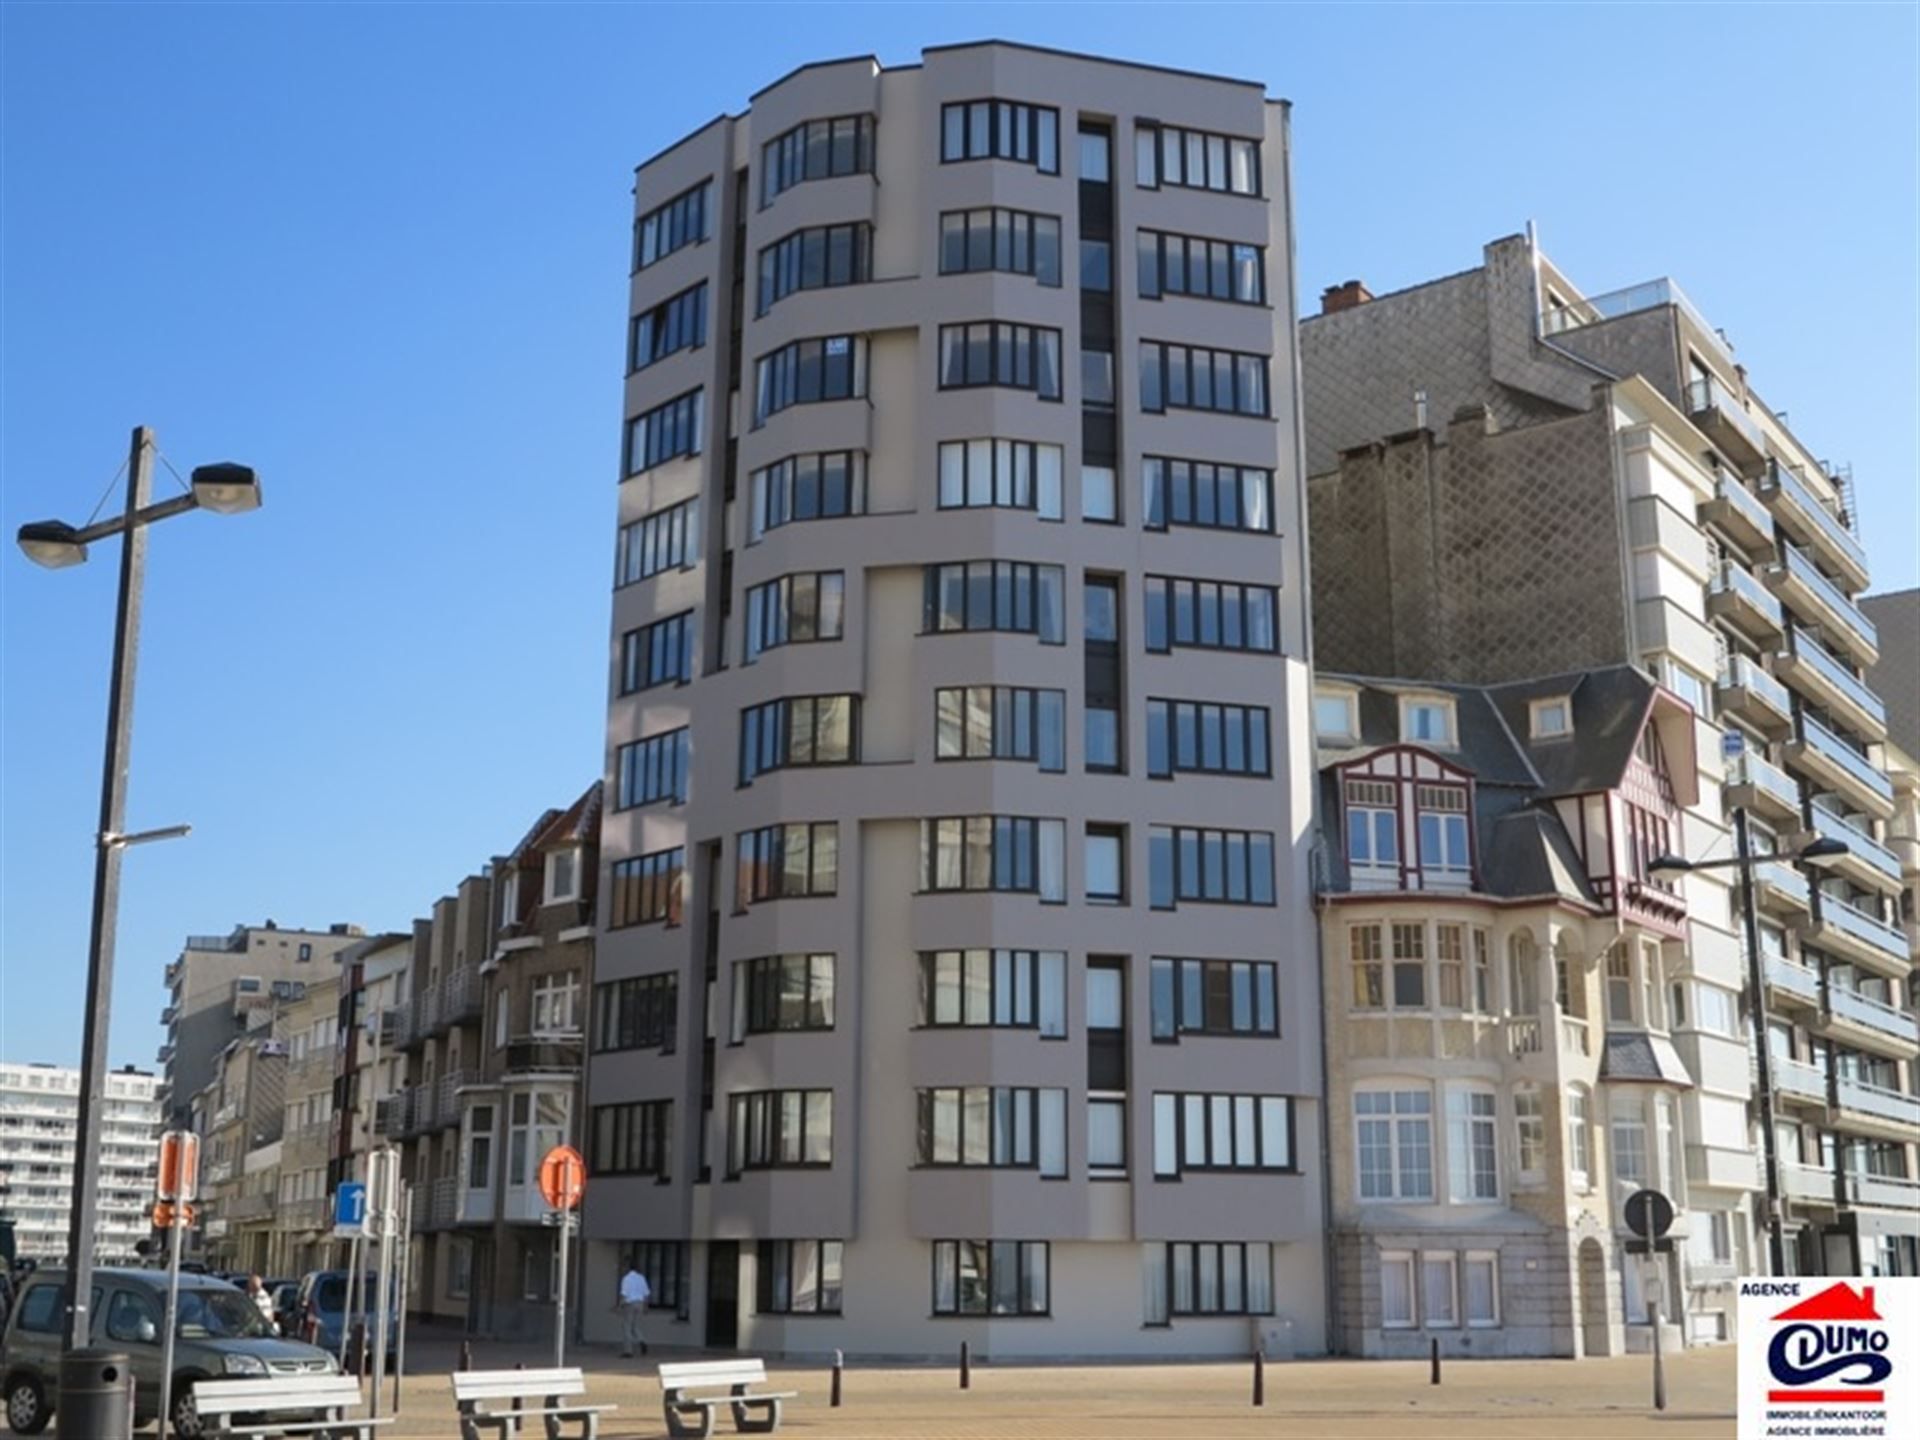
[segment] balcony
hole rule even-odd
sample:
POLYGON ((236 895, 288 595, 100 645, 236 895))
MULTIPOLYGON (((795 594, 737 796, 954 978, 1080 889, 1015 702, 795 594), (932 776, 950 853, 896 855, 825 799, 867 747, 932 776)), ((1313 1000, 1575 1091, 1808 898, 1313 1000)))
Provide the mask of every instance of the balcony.
POLYGON ((1815 552, 1843 576, 1849 585, 1858 590, 1869 583, 1869 571, 1863 546, 1797 473, 1776 459, 1770 461, 1759 492, 1779 523, 1797 542, 1815 552))
POLYGON ((439 1130, 460 1123, 460 1107, 457 1097, 459 1090, 466 1085, 478 1083, 481 1077, 477 1072, 463 1069, 444 1073, 436 1083, 437 1093, 433 1099, 431 1116, 422 1128, 429 1130, 439 1130))
POLYGON ((457 1178, 449 1176, 436 1179, 432 1183, 427 1197, 430 1227, 436 1229, 446 1228, 456 1223, 457 1211, 457 1178))
POLYGON ((1825 708, 1870 741, 1885 740, 1887 732, 1885 703, 1863 682, 1803 631, 1796 633, 1794 649, 1777 654, 1774 669, 1804 695, 1825 708))
POLYGON ((1768 989, 1789 1005, 1798 1004, 1816 1011, 1820 1005, 1820 977, 1814 970, 1770 954, 1766 957, 1765 974, 1768 989))
POLYGON ((1709 376, 1697 379, 1686 385, 1684 409, 1697 427, 1705 433, 1742 474, 1756 476, 1765 468, 1767 458, 1764 434, 1760 427, 1746 412, 1741 402, 1716 379, 1709 376))
POLYGON ((1877 628, 1844 591, 1827 578, 1807 556, 1792 545, 1783 543, 1780 548, 1781 559, 1765 566, 1764 573, 1768 586, 1795 611, 1797 617, 1816 625, 1857 664, 1871 667, 1878 659, 1877 628))
POLYGON ((408 1132, 410 1105, 410 1094, 403 1091, 377 1102, 373 1123, 374 1133, 390 1139, 397 1139, 408 1132))
POLYGON ((1824 863, 1835 873, 1843 875, 1862 887, 1897 896, 1902 888, 1901 862, 1892 850, 1842 816, 1815 804, 1812 808, 1813 833, 1821 837, 1839 840, 1849 846, 1847 854, 1824 863))
POLYGON ((328 1204, 325 1199, 307 1199, 282 1203, 278 1211, 279 1228, 292 1231, 305 1231, 318 1230, 327 1225, 329 1216, 328 1204))
POLYGON ((1829 953, 1896 981, 1904 981, 1910 968, 1905 936, 1898 928, 1825 892, 1821 893, 1819 913, 1803 929, 1804 939, 1829 953))
POLYGON ((274 1207, 272 1197, 263 1193, 257 1193, 231 1197, 221 1202, 222 1213, 230 1222, 241 1222, 264 1219, 272 1215, 274 1207))
POLYGON ((1886 820, 1894 814, 1893 786, 1889 778, 1859 752, 1811 717, 1802 717, 1802 739, 1790 740, 1785 748, 1788 762, 1855 809, 1876 819, 1886 820))
POLYGON ((1724 562, 1709 583, 1706 604, 1709 617, 1723 619, 1756 643, 1771 644, 1784 634, 1785 616, 1780 600, 1746 569, 1731 562, 1724 562))
POLYGON ((1920 1181, 1905 1178, 1853 1172, 1847 1172, 1843 1177, 1848 1203, 1856 1206, 1920 1212, 1920 1181))
POLYGON ((522 1037, 511 1040, 507 1048, 505 1071, 510 1074, 538 1073, 571 1076, 577 1074, 581 1065, 584 1044, 583 1037, 576 1035, 522 1037))
POLYGON ((1560 1018, 1560 1035, 1562 1048, 1568 1053, 1586 1057, 1591 1056, 1591 1027, 1588 1019, 1564 1016, 1560 1018))
POLYGON ((1720 710, 1738 715, 1772 738, 1779 738, 1791 731, 1792 719, 1791 697, 1785 687, 1748 656, 1730 655, 1716 684, 1715 695, 1720 710))
POLYGON ((1913 1058, 1920 1049, 1920 1020, 1912 1014, 1857 991, 1835 984, 1829 990, 1827 1028, 1844 1032, 1844 1038, 1861 1047, 1897 1058, 1913 1058))
POLYGON ((1728 768, 1726 799, 1728 806, 1741 806, 1776 822, 1799 821, 1801 814, 1800 786, 1792 777, 1750 747, 1728 768))
POLYGON ((1779 1165, 1781 1188, 1787 1198, 1798 1203, 1829 1207, 1834 1207, 1834 1178, 1832 1173, 1820 1167, 1783 1161, 1779 1165))
POLYGON ((1779 916, 1805 916, 1810 910, 1809 886, 1805 878, 1785 860, 1765 860, 1755 864, 1752 874, 1756 905, 1765 912, 1779 916))
POLYGON ((1901 1141, 1920 1139, 1920 1097, 1870 1083, 1842 1077, 1839 1083, 1836 1124, 1852 1130, 1901 1141))
POLYGON ((1520 1016, 1507 1019, 1505 1025, 1508 1052, 1515 1060, 1543 1053, 1545 1046, 1541 1023, 1537 1016, 1520 1016))
POLYGON ((1770 554, 1774 545, 1774 521, 1766 506, 1738 477, 1723 470, 1717 470, 1713 494, 1699 504, 1699 512, 1702 519, 1716 524, 1748 553, 1770 554))
POLYGON ((1775 1090, 1782 1098, 1822 1106, 1826 1104, 1828 1096, 1827 1073, 1823 1068, 1801 1061, 1776 1055, 1771 1058, 1771 1072, 1775 1090))
POLYGON ((245 953, 247 938, 245 929, 237 929, 225 936, 188 935, 182 949, 189 951, 221 953, 245 953))

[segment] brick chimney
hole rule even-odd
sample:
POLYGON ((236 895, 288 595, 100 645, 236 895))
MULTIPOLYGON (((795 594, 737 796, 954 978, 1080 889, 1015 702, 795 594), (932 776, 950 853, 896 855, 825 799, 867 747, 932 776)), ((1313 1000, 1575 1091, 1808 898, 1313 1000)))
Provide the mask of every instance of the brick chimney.
POLYGON ((1321 314, 1326 315, 1354 308, 1370 301, 1374 297, 1361 280, 1353 279, 1336 286, 1327 287, 1323 292, 1321 314))

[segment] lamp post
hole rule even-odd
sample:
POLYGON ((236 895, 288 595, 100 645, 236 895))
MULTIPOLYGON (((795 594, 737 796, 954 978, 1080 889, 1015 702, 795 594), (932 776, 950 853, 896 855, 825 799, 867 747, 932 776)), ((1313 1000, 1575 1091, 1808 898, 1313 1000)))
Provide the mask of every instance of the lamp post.
POLYGON ((90 1343, 93 1248, 101 1165, 102 1107, 105 1093, 121 855, 128 846, 187 834, 187 826, 128 834, 124 828, 147 526, 197 508, 230 515, 258 507, 261 498, 254 471, 228 462, 195 468, 188 494, 153 503, 151 499, 154 434, 141 425, 132 431, 124 513, 78 528, 56 520, 21 525, 16 539, 28 558, 47 568, 63 568, 85 562, 89 542, 118 534, 123 536, 96 848, 72 1200, 68 1238, 67 1348, 80 1350, 90 1343))
POLYGON ((1765 996, 1765 975, 1759 946, 1758 925, 1752 882, 1755 865, 1777 860, 1797 860, 1820 867, 1848 853, 1846 842, 1822 837, 1794 851, 1753 856, 1746 807, 1736 806, 1733 813, 1737 855, 1728 859, 1691 861, 1670 854, 1654 858, 1649 868, 1651 875, 1671 875, 1730 868, 1739 872, 1760 1106, 1770 1275, 1786 1274, 1780 1173, 1775 1127, 1774 1093, 1765 996))

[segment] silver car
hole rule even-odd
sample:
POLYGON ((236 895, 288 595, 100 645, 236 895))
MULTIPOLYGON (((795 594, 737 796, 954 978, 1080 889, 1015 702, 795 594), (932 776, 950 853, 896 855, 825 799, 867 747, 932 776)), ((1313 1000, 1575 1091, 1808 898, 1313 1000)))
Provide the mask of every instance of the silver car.
MULTIPOLYGON (((338 1366, 328 1352, 296 1340, 276 1338, 251 1297, 214 1276, 181 1275, 171 1403, 174 1434, 187 1440, 202 1434, 192 1395, 193 1382, 202 1379, 336 1373, 338 1366)), ((45 1429, 54 1413, 64 1335, 63 1272, 40 1269, 23 1285, 0 1344, 0 1365, 8 1423, 15 1434, 34 1435, 45 1429)), ((129 1354, 136 1378, 136 1423, 146 1425, 158 1412, 161 1369, 161 1319, 168 1289, 166 1272, 146 1269, 99 1269, 94 1272, 91 1344, 129 1354)))

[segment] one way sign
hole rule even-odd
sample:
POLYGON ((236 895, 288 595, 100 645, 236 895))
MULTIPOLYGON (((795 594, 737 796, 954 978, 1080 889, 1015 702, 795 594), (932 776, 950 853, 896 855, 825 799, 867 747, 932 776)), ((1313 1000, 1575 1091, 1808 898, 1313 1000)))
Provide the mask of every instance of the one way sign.
POLYGON ((364 1233, 367 1204, 367 1186, 361 1182, 342 1182, 335 1192, 334 1221, 334 1234, 340 1238, 347 1238, 364 1233))

